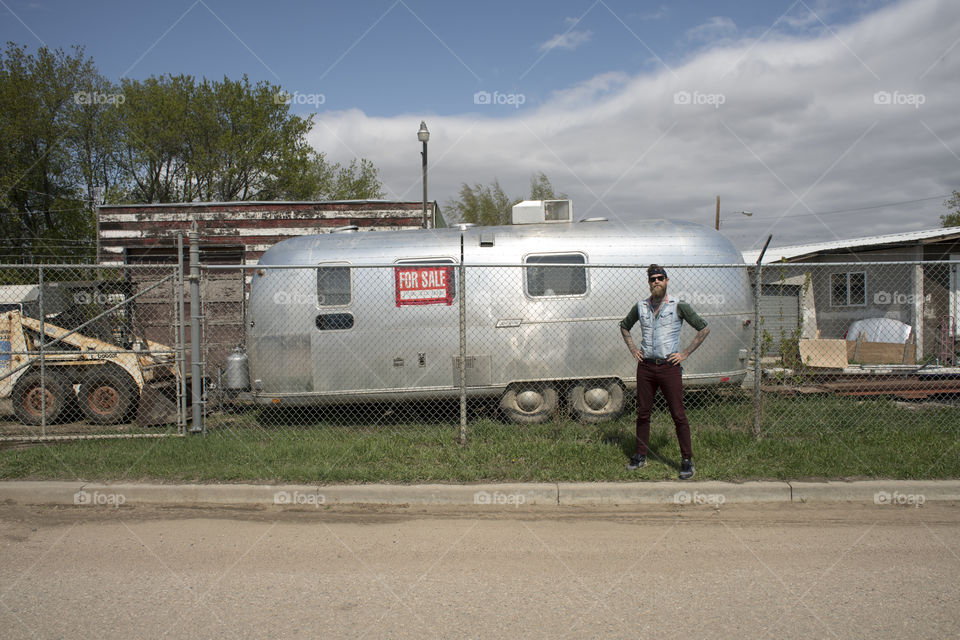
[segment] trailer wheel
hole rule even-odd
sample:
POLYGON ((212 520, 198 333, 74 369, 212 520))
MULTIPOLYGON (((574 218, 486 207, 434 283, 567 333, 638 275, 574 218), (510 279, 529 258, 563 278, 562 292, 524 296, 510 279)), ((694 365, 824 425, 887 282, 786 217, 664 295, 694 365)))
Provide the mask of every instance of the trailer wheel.
POLYGON ((617 418, 623 411, 625 404, 625 394, 623 385, 617 380, 613 379, 575 381, 570 387, 567 394, 568 406, 573 414, 580 422, 590 424, 617 418))
POLYGON ((15 384, 12 393, 12 404, 15 415, 23 423, 29 425, 42 425, 45 402, 47 423, 56 422, 70 402, 73 388, 62 374, 48 370, 45 376, 45 382, 41 385, 41 373, 37 370, 26 372, 15 384))
POLYGON ((550 383, 525 383, 512 385, 506 390, 500 400, 500 407, 504 414, 513 422, 525 424, 533 424, 545 422, 554 416, 558 403, 558 395, 555 388, 550 383))
POLYGON ((113 424, 125 422, 131 415, 138 399, 137 384, 127 372, 112 364, 106 364, 94 368, 81 383, 79 393, 80 405, 88 421, 98 424, 113 424))

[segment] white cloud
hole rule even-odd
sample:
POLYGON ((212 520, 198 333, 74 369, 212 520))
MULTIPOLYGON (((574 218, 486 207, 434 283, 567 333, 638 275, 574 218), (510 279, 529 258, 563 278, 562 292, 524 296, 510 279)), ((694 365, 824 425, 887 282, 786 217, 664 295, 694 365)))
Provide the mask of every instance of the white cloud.
POLYGON ((590 40, 592 36, 592 32, 588 30, 586 31, 576 31, 571 30, 556 35, 546 42, 541 44, 539 48, 542 52, 551 51, 555 49, 562 49, 573 50, 590 40))
POLYGON ((711 17, 707 22, 692 28, 687 31, 686 36, 687 40, 694 42, 711 42, 732 37, 737 34, 737 27, 733 20, 728 17, 723 16, 711 17))
MULTIPOLYGON (((773 232, 774 246, 934 227, 944 210, 941 200, 851 213, 812 214, 938 196, 960 188, 960 120, 955 115, 960 96, 960 45, 960 5, 950 0, 913 0, 882 10, 857 23, 806 39, 782 37, 707 49, 674 69, 634 75, 609 72, 555 93, 541 106, 519 108, 476 105, 469 114, 426 117, 431 131, 429 196, 444 205, 454 198, 461 183, 489 183, 496 177, 510 195, 525 196, 531 175, 543 170, 556 188, 573 196, 578 217, 602 215, 619 220, 668 217, 713 224, 714 198, 720 194, 722 212, 753 210, 754 217, 732 216, 724 230, 741 248, 749 248, 773 232)), ((390 198, 420 199, 420 162, 416 131, 423 114, 378 118, 354 110, 326 113, 310 135, 314 146, 340 162, 360 154, 379 166, 390 198)))

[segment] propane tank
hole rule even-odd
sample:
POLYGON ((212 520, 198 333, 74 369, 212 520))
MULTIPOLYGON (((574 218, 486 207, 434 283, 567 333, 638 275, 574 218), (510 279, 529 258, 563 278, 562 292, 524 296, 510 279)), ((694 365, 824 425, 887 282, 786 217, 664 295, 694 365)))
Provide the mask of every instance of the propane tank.
POLYGON ((246 353, 238 346, 226 359, 226 369, 224 386, 227 391, 243 391, 249 389, 248 358, 246 353))

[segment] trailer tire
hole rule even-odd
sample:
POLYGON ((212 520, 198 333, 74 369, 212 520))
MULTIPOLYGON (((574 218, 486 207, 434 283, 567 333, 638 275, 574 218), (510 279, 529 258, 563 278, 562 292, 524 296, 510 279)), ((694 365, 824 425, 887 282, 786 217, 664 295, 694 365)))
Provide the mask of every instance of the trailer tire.
POLYGON ((621 414, 625 406, 625 389, 618 379, 597 379, 576 381, 569 387, 567 395, 567 405, 574 417, 581 422, 589 424, 615 419, 621 414))
POLYGON ((80 406, 87 420, 96 424, 115 424, 127 421, 135 409, 139 396, 136 383, 128 373, 112 363, 97 366, 80 384, 79 397, 80 406))
POLYGON ((500 399, 500 410, 513 422, 524 424, 534 424, 546 422, 555 415, 558 404, 558 395, 554 385, 547 383, 522 383, 509 386, 500 399))
POLYGON ((43 392, 46 396, 46 423, 55 422, 62 416, 66 408, 70 405, 72 397, 72 388, 65 376, 55 371, 48 370, 45 374, 45 381, 41 386, 41 374, 39 370, 32 370, 22 375, 14 386, 12 393, 12 404, 15 415, 23 423, 29 425, 39 425, 43 423, 43 392))

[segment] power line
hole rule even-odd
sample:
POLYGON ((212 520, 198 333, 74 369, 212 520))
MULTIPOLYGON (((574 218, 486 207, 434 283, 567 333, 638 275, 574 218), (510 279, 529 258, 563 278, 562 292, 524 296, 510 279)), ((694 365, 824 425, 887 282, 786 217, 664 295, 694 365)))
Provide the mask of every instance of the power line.
MULTIPOLYGON (((912 204, 945 198, 949 198, 952 194, 946 194, 942 195, 904 201, 886 203, 847 209, 819 212, 815 212, 795 214, 791 214, 781 217, 785 220, 801 217, 830 215, 842 213, 849 213, 879 209, 903 205, 912 204)), ((768 219, 777 218, 777 215, 768 215, 764 216, 755 216, 759 219, 768 219)), ((739 220, 739 218, 730 218, 729 222, 735 220, 739 220)))

